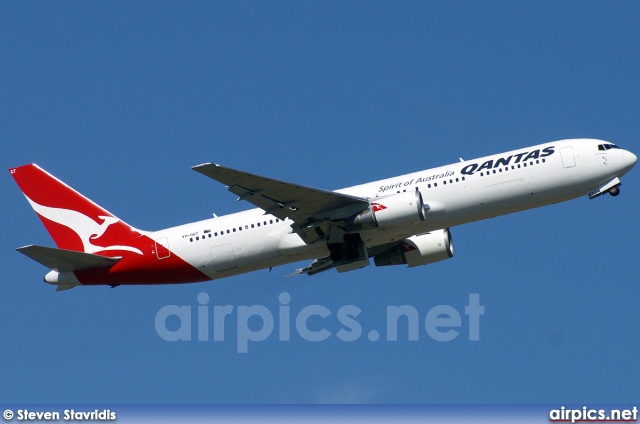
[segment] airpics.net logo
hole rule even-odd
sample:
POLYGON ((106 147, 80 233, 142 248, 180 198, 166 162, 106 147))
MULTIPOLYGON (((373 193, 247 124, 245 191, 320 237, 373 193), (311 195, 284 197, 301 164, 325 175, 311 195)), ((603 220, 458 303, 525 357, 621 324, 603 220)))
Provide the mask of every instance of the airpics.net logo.
POLYGON ((197 295, 197 305, 166 305, 159 309, 155 317, 155 329, 159 337, 170 342, 195 340, 202 342, 210 341, 223 342, 235 338, 237 353, 247 353, 250 343, 256 343, 275 338, 286 343, 296 336, 308 342, 320 342, 332 339, 348 342, 360 340, 364 333, 370 342, 384 341, 395 342, 399 340, 417 341, 425 335, 434 341, 443 342, 453 341, 466 332, 469 341, 480 341, 480 318, 485 312, 478 293, 469 294, 467 303, 459 310, 449 305, 437 305, 430 308, 418 308, 411 305, 386 305, 386 330, 383 335, 376 329, 366 329, 358 318, 364 310, 354 305, 344 305, 333 309, 317 304, 302 306, 292 305, 292 296, 286 292, 279 293, 276 313, 264 305, 211 305, 209 293, 202 292, 197 295), (235 334, 225 335, 225 327, 228 331, 231 325, 236 330, 235 334))

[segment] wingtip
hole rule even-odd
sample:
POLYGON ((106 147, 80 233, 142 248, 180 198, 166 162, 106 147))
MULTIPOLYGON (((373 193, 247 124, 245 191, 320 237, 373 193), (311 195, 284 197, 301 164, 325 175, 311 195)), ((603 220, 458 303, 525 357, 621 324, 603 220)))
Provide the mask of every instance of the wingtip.
POLYGON ((29 244, 31 245, 27 245, 15 248, 15 250, 21 253, 22 253, 23 250, 27 250, 35 245, 33 244, 29 244))
POLYGON ((191 167, 191 169, 194 169, 210 165, 212 164, 207 162, 205 163, 199 164, 191 167))
POLYGON ((293 273, 283 276, 285 278, 296 277, 302 275, 303 271, 303 269, 298 269, 293 272, 293 273))
POLYGON ((212 166, 217 167, 221 167, 221 165, 207 162, 198 165, 192 166, 191 169, 198 171, 199 168, 202 168, 212 166))

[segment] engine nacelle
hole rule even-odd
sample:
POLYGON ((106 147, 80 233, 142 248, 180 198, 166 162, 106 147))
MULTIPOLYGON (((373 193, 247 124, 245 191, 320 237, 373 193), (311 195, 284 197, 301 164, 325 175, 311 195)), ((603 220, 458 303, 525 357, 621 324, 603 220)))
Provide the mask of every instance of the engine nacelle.
POLYGON ((452 257, 454 253, 452 238, 449 229, 443 229, 420 235, 412 236, 402 241, 400 245, 394 247, 374 257, 374 262, 376 266, 383 266, 407 264, 410 267, 429 264, 441 261, 452 257))
POLYGON ((345 227, 350 230, 361 230, 382 227, 393 227, 401 225, 414 224, 424 220, 425 218, 425 213, 429 210, 429 206, 424 204, 420 191, 416 191, 399 193, 384 197, 378 198, 371 202, 369 207, 363 211, 351 217, 345 219, 345 227))

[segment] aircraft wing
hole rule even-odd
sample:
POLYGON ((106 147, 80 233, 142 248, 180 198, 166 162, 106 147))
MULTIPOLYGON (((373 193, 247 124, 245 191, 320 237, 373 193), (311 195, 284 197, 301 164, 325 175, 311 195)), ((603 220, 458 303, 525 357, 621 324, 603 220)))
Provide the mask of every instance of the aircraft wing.
POLYGON ((340 220, 355 214, 367 208, 370 204, 367 199, 282 181, 261 176, 225 167, 217 164, 206 163, 192 167, 196 171, 226 185, 231 192, 239 196, 238 200, 245 200, 273 215, 283 220, 288 218, 295 222, 294 231, 298 232, 306 243, 310 243, 320 238, 322 225, 326 222, 340 220))
POLYGON ((333 268, 335 267, 335 263, 328 257, 316 259, 309 265, 303 268, 297 269, 292 273, 284 277, 291 277, 306 274, 310 276, 333 268))

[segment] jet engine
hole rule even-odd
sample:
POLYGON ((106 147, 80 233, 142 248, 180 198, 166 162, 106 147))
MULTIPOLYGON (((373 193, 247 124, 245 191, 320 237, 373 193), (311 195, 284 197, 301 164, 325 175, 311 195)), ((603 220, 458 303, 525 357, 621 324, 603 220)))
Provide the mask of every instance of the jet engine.
POLYGON ((424 220, 426 212, 429 210, 429 206, 424 203, 420 191, 417 190, 410 192, 397 193, 386 197, 378 198, 371 202, 369 207, 363 211, 344 220, 346 230, 360 230, 371 229, 381 227, 393 227, 401 225, 414 224, 424 220))
POLYGON ((375 266, 383 266, 407 264, 410 267, 429 264, 451 258, 454 252, 452 238, 449 229, 442 229, 423 234, 412 236, 404 240, 398 245, 375 256, 374 259, 375 266))

